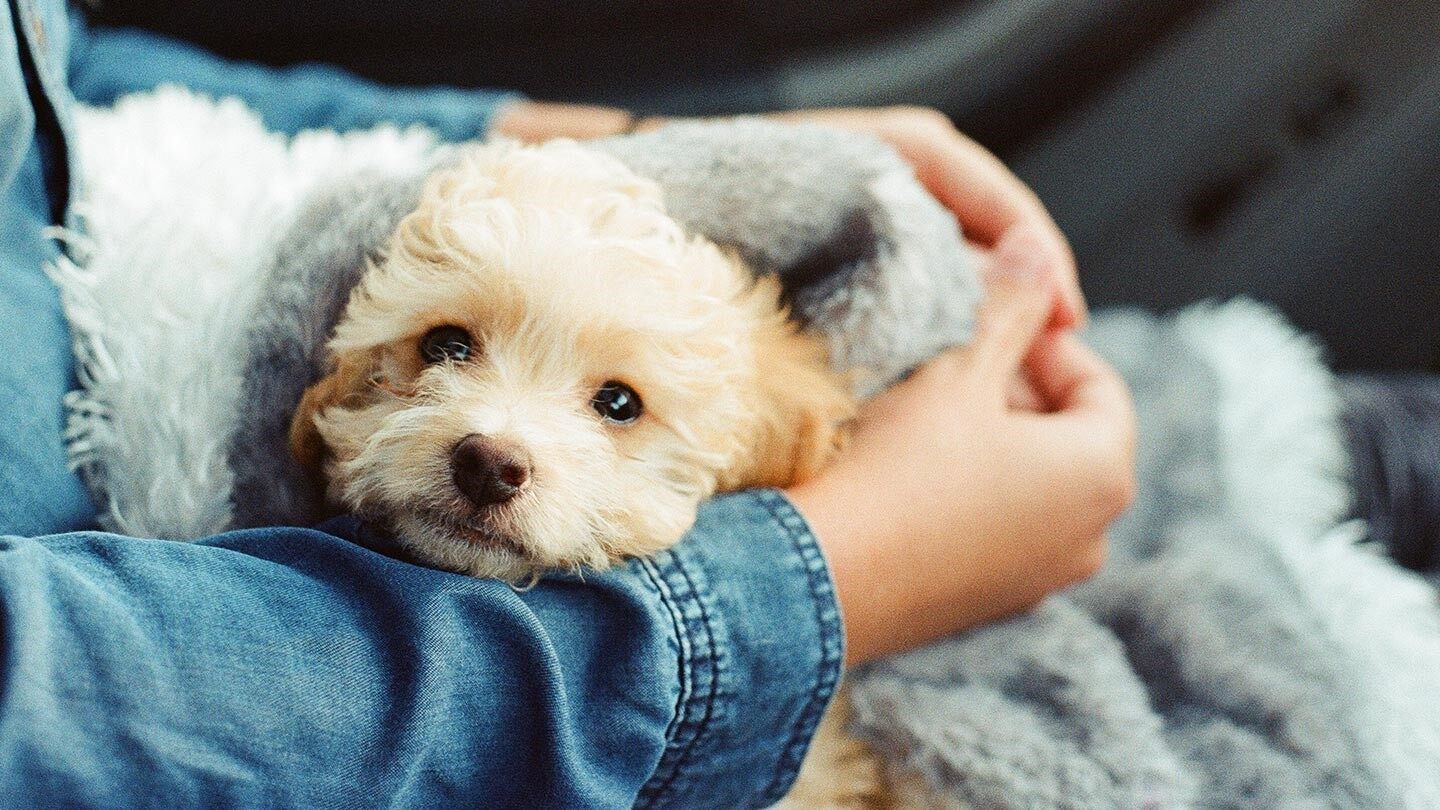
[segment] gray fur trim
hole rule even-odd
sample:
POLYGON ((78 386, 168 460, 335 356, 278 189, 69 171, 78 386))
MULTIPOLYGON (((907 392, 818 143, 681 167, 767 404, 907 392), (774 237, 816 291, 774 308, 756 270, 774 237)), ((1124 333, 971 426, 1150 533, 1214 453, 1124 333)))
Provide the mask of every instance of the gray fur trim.
POLYGON ((291 454, 287 441, 290 419, 306 387, 325 374, 326 344, 372 254, 382 246, 404 215, 416 207, 425 174, 404 178, 377 173, 350 177, 311 196, 275 249, 276 261, 267 269, 246 343, 249 347, 235 434, 228 459, 236 478, 231 497, 235 527, 287 524, 311 525, 324 515, 323 493, 308 481, 291 454))
MULTIPOLYGON (((879 749, 921 776, 940 794, 986 808, 1233 807, 1394 807, 1403 805, 1404 789, 1372 738, 1380 714, 1367 684, 1356 679, 1351 649, 1316 622, 1313 591, 1279 550, 1226 503, 1226 484, 1219 424, 1221 386, 1215 371, 1186 342, 1172 323, 1132 311, 1099 317, 1091 337, 1131 383, 1140 421, 1140 490, 1135 505, 1111 530, 1111 558, 1100 575, 1030 613, 862 670, 851 678, 858 725, 879 749)), ((1227 313, 1212 311, 1206 332, 1219 337, 1227 313)), ((1256 369, 1256 374, 1284 374, 1288 368, 1256 369)))
POLYGON ((865 135, 815 126, 788 126, 758 119, 743 118, 717 123, 677 123, 650 133, 600 143, 638 173, 660 182, 670 213, 693 230, 736 250, 757 272, 779 274, 792 298, 797 315, 827 336, 834 366, 857 372, 858 393, 870 396, 944 348, 964 343, 970 337, 983 288, 953 216, 919 186, 910 167, 894 151, 865 135))

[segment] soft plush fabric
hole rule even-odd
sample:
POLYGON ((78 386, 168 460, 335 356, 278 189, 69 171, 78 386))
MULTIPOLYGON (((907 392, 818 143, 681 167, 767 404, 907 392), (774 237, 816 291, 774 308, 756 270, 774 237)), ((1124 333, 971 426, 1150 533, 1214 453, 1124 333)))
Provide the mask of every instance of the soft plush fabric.
MULTIPOLYGON (((1434 590, 1365 547, 1365 526, 1341 521, 1349 501, 1335 392, 1313 345, 1264 308, 1241 302, 1196 308, 1166 321, 1135 312, 1099 316, 1091 336, 1134 386, 1141 419, 1140 499, 1115 529, 1113 557, 1096 580, 1053 598, 1031 613, 853 673, 856 727, 893 765, 950 802, 985 807, 1440 806, 1440 611, 1434 590)), ((307 134, 291 141, 265 133, 245 109, 168 92, 78 116, 89 258, 57 269, 75 329, 86 389, 71 400, 71 451, 104 503, 103 521, 121 531, 189 539, 230 526, 312 518, 320 507, 287 459, 282 441, 288 409, 321 366, 320 344, 359 268, 413 198, 421 176, 448 154, 424 133, 307 134)), ((870 394, 940 348, 968 339, 980 288, 952 218, 925 195, 896 155, 856 135, 743 121, 679 126, 601 146, 659 182, 676 217, 785 279, 799 316, 828 339, 838 366, 860 369, 859 391, 870 394)))
POLYGON ((853 693, 860 724, 886 754, 925 773, 938 789, 982 807, 1430 807, 1440 800, 1440 711, 1434 698, 1440 677, 1440 625, 1435 591, 1364 544, 1365 526, 1339 522, 1349 505, 1333 382, 1318 361, 1316 348, 1266 309, 1239 301, 1223 307, 1201 306, 1167 322, 1137 313, 1111 313, 1099 319, 1090 338, 1121 368, 1135 393, 1140 419, 1140 491, 1135 507, 1113 528, 1111 558, 1098 577, 1022 616, 869 668, 856 679, 853 693))
POLYGON ((1377 374, 1348 376, 1341 381, 1346 439, 1355 467, 1357 514, 1369 516, 1371 537, 1387 549, 1396 562, 1426 575, 1433 583, 1440 585, 1440 449, 1440 375, 1377 374))

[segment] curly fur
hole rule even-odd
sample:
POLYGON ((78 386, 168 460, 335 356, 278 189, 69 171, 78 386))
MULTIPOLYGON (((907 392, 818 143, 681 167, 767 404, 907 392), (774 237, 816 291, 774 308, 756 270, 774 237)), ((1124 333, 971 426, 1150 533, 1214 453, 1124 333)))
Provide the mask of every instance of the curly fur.
POLYGON ((330 344, 336 369, 307 392, 296 417, 291 443, 314 462, 321 447, 331 498, 364 515, 392 526, 419 557, 437 565, 479 575, 518 579, 556 568, 599 567, 671 546, 693 523, 699 502, 719 490, 792 482, 826 458, 852 405, 839 376, 829 374, 823 346, 788 323, 774 279, 758 278, 708 241, 690 236, 664 211, 659 190, 614 159, 568 141, 536 147, 499 143, 467 152, 456 165, 437 173, 357 287, 330 344), (450 449, 470 433, 514 442, 534 461, 530 485, 508 503, 477 511, 451 481, 450 449), (622 380, 638 392, 646 410, 634 424, 607 424, 589 407, 593 392, 608 380, 622 380), (442 325, 463 327, 475 340, 475 356, 463 362, 424 364, 418 347, 424 334, 442 325))

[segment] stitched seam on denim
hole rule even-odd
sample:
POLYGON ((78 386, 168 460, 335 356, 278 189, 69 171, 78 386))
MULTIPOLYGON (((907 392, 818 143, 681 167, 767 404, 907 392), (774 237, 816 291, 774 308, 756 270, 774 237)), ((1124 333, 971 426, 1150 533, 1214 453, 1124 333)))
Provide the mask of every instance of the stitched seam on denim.
POLYGON ((636 807, 652 806, 660 786, 657 782, 668 781, 680 744, 678 736, 693 700, 694 680, 693 642, 687 631, 683 608, 663 568, 656 561, 674 556, 667 553, 653 559, 641 559, 641 567, 660 592, 662 603, 671 617, 679 652, 680 693, 677 697, 675 712, 665 732, 666 746, 654 772, 637 794, 636 807))
POLYGON ((64 224, 74 184, 70 168, 69 148, 60 101, 66 96, 54 94, 55 87, 47 66, 55 56, 37 42, 31 26, 41 15, 32 2, 22 10, 19 0, 9 0, 15 31, 19 62, 33 109, 35 129, 34 140, 40 150, 45 194, 49 209, 49 219, 52 224, 64 224), (53 174, 64 182, 51 183, 53 174))
POLYGON ((805 520, 783 496, 773 490, 761 490, 756 493, 760 502, 788 533, 804 565, 815 611, 821 645, 821 665, 809 700, 803 709, 777 762, 776 771, 770 783, 760 796, 759 806, 769 806, 783 797, 786 783, 792 782, 800 767, 804 753, 838 684, 843 658, 843 636, 840 632, 840 619, 833 587, 816 539, 805 520))
POLYGON ((694 638, 700 642, 698 653, 694 644, 689 660, 689 694, 679 708, 676 719, 672 724, 673 734, 655 772, 640 792, 637 807, 657 806, 675 783, 693 754, 698 748, 713 714, 719 680, 719 658, 713 625, 701 592, 680 554, 673 550, 665 555, 674 562, 672 567, 662 568, 656 565, 656 572, 664 577, 672 595, 679 596, 673 601, 682 621, 683 636, 688 640, 694 638), (692 616, 683 603, 687 597, 696 614, 692 616), (679 582, 670 581, 672 577, 679 578, 679 582))
POLYGON ((642 570, 660 594, 661 602, 670 618, 672 628, 678 649, 677 672, 680 682, 674 713, 665 731, 666 747, 656 767, 656 771, 637 794, 637 805, 649 785, 661 771, 674 744, 675 737, 694 689, 692 674, 693 669, 691 640, 685 631, 683 613, 668 582, 659 568, 652 560, 642 558, 639 562, 642 570))
MULTIPOLYGON (((708 673, 709 679, 699 716, 694 718, 687 716, 683 730, 691 735, 689 741, 679 748, 669 772, 656 788, 656 799, 663 797, 677 784, 685 784, 681 776, 697 750, 701 748, 706 732, 710 729, 720 688, 720 654, 715 630, 702 588, 698 587, 690 567, 685 566, 682 555, 676 554, 676 573, 685 580, 698 616, 692 619, 687 616, 687 622, 692 622, 696 631, 703 631, 704 653, 693 658, 696 682, 701 681, 708 673)), ((695 705, 696 699, 692 697, 691 705, 695 705)))

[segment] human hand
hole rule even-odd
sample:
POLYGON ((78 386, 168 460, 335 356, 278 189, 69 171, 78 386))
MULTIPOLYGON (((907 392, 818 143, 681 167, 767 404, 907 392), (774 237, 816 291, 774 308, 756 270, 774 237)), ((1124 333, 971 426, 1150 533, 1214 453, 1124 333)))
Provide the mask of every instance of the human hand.
POLYGON ((1087 318, 1087 308, 1078 280, 1075 260, 1069 244, 1037 196, 993 154, 957 130, 945 114, 930 108, 900 106, 896 107, 815 109, 773 114, 776 120, 814 123, 868 133, 888 143, 913 166, 920 183, 956 216, 966 237, 984 254, 994 249, 1006 235, 1019 230, 1027 231, 1042 271, 1059 279, 1058 293, 1047 321, 1050 328, 1082 327, 1087 318))
POLYGON ((1130 502, 1134 489, 1134 415, 1128 393, 1118 374, 1067 330, 1043 330, 1053 310, 1055 285, 1044 236, 1022 227, 1003 236, 989 258, 988 292, 976 336, 969 345, 947 351, 861 409, 849 444, 826 471, 786 493, 811 523, 829 559, 846 624, 849 663, 858 663, 919 645, 1032 606, 1053 591, 1093 575, 1104 561, 1106 528, 1130 502), (1010 384, 1022 377, 1034 401, 1017 402, 1010 384))

